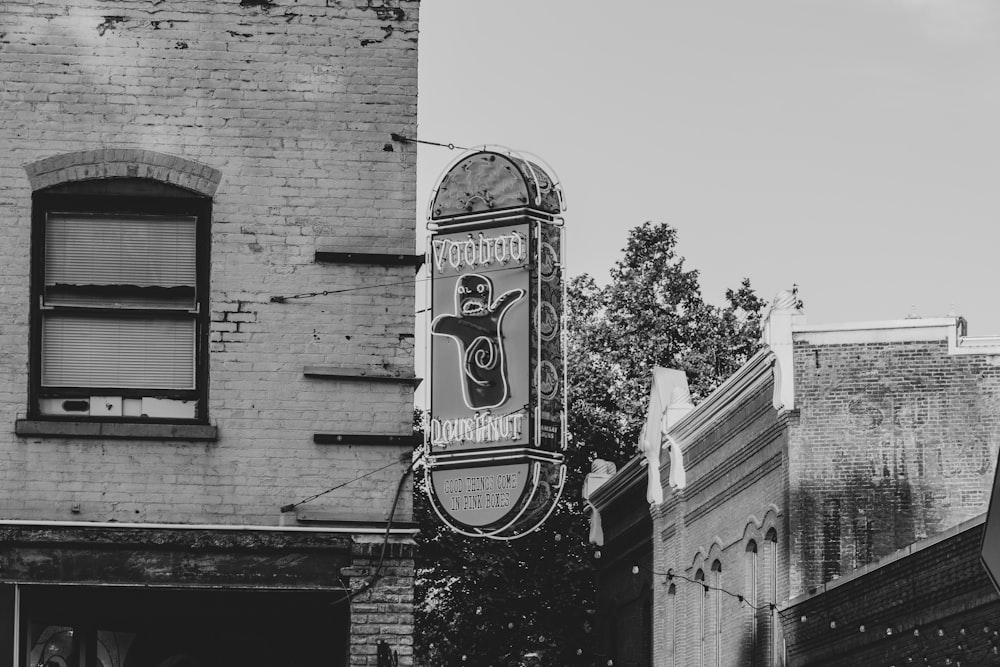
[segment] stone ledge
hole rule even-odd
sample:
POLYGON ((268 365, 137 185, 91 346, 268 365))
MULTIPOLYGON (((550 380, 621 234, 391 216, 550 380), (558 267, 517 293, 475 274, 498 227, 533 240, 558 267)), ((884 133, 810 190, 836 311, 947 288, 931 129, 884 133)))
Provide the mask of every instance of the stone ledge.
POLYGON ((18 419, 15 423, 15 432, 18 436, 27 437, 36 436, 62 438, 101 438, 124 439, 166 440, 210 441, 218 441, 218 428, 213 425, 199 424, 72 421, 36 419, 18 419))

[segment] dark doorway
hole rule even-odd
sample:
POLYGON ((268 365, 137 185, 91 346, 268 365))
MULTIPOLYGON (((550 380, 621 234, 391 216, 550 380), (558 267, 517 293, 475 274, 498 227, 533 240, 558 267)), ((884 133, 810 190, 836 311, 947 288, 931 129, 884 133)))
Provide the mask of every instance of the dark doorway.
POLYGON ((307 664, 345 665, 349 636, 349 610, 343 591, 281 591, 32 586, 22 588, 22 610, 21 667, 202 667, 245 666, 278 667, 307 664))

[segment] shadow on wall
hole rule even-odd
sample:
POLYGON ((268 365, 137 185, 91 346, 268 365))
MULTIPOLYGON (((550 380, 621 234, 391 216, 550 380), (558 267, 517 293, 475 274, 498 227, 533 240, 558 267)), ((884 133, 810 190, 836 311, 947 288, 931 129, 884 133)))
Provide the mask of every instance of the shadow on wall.
POLYGON ((908 476, 901 472, 893 472, 887 462, 882 468, 863 473, 857 472, 845 477, 839 487, 832 487, 827 479, 822 482, 806 482, 791 493, 791 505, 800 518, 797 536, 800 552, 799 562, 804 588, 813 587, 835 579, 927 536, 927 527, 941 525, 941 515, 933 501, 934 493, 915 493, 908 476))

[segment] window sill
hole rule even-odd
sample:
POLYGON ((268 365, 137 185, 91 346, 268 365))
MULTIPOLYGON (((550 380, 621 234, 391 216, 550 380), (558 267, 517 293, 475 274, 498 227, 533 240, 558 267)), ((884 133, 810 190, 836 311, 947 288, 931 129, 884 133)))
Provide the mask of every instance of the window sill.
POLYGON ((17 419, 15 425, 15 433, 19 436, 29 437, 36 436, 62 438, 91 438, 214 441, 218 440, 218 429, 215 425, 195 424, 71 421, 36 419, 17 419))

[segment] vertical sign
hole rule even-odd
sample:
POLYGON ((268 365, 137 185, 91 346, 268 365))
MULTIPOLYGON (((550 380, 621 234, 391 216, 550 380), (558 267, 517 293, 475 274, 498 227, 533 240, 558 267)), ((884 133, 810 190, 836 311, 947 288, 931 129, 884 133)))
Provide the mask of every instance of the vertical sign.
POLYGON ((539 526, 556 505, 565 479, 562 451, 565 447, 566 396, 564 358, 564 304, 562 220, 556 216, 563 209, 560 189, 541 167, 514 154, 483 150, 461 158, 444 176, 437 188, 431 204, 429 264, 432 277, 430 334, 431 404, 425 431, 427 450, 426 490, 436 511, 445 523, 462 534, 513 540, 539 526))

